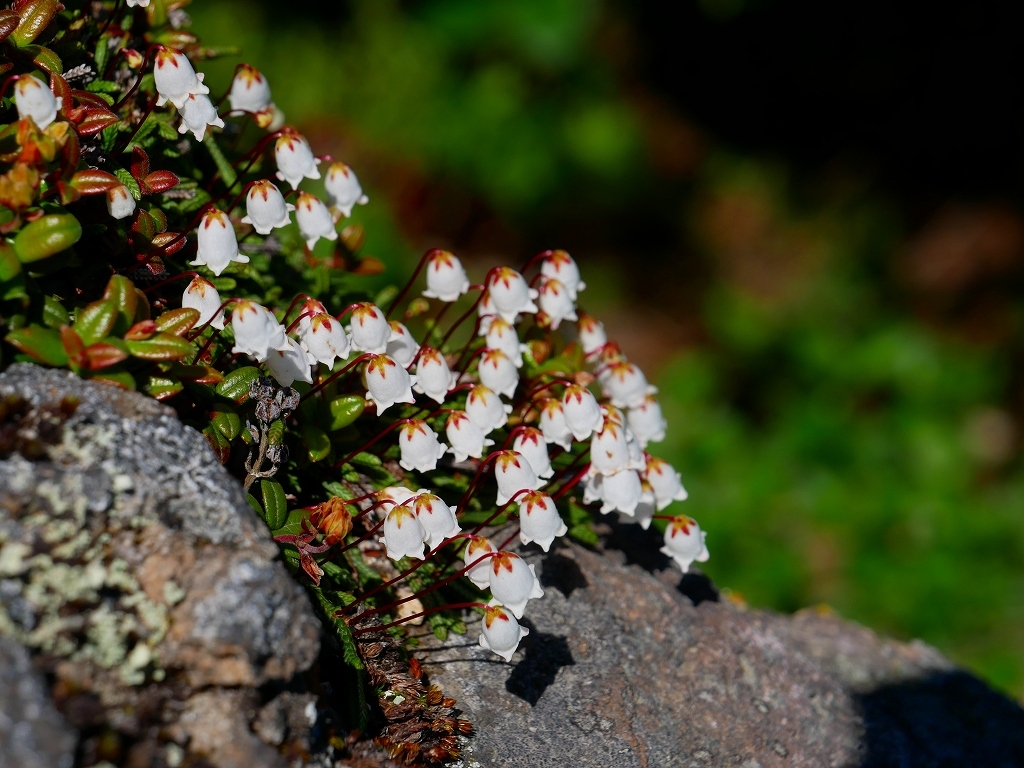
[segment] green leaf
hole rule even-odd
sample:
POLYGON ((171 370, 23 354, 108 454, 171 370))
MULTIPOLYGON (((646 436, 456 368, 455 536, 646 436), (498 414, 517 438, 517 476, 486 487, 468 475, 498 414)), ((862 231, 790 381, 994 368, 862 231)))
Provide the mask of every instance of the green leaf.
POLYGON ((77 218, 69 214, 49 214, 41 217, 23 227, 14 239, 14 248, 21 263, 31 263, 54 255, 74 245, 82 237, 82 228, 77 218))
POLYGON ((343 659, 350 666, 358 670, 365 669, 356 643, 350 627, 346 623, 343 618, 335 618, 335 614, 341 606, 336 605, 329 600, 321 589, 314 589, 319 605, 334 628, 343 650, 343 659))
POLYGON ((221 464, 225 464, 230 456, 230 444, 221 432, 211 424, 203 429, 203 434, 206 438, 211 448, 214 452, 221 464))
POLYGON ((136 383, 134 377, 126 371, 113 371, 111 372, 105 372, 91 376, 91 378, 110 382, 124 389, 131 391, 136 390, 136 383))
POLYGON ((141 200, 142 195, 140 186, 127 169, 121 168, 115 168, 114 173, 117 177, 128 189, 130 193, 135 200, 141 200))
POLYGON ((33 62, 42 69, 51 74, 61 74, 63 67, 60 57, 53 51, 46 47, 35 45, 26 45, 23 50, 31 57, 33 62))
POLYGON ((288 515, 287 503, 284 491, 280 484, 275 481, 263 478, 260 482, 266 521, 270 530, 276 530, 283 525, 288 515))
POLYGON ((132 341, 126 341, 128 351, 135 357, 147 360, 164 362, 183 359, 194 355, 196 351, 192 343, 182 338, 167 333, 159 332, 148 340, 132 341))
POLYGON ((241 404, 248 399, 251 382, 261 376, 260 370, 252 366, 247 366, 235 370, 227 374, 224 378, 216 387, 215 393, 241 404))
POLYGON ((335 398, 329 402, 330 419, 327 431, 336 431, 352 424, 363 412, 365 408, 365 399, 359 396, 352 395, 335 398))
POLYGON ((152 376, 148 378, 143 386, 143 391, 149 396, 161 401, 166 400, 172 397, 183 390, 184 386, 181 382, 173 378, 158 376, 152 376))
POLYGON ((285 430, 285 425, 283 419, 278 419, 271 423, 268 429, 268 443, 271 445, 278 445, 282 444, 285 430))
POLYGON ((34 325, 11 331, 6 337, 6 341, 38 362, 52 367, 66 367, 69 361, 68 356, 64 348, 59 330, 34 325))
POLYGON ((265 519, 265 514, 262 507, 257 499, 251 494, 247 494, 247 501, 252 508, 261 519, 265 519))
POLYGON ((103 298, 114 302, 118 310, 117 318, 112 333, 119 336, 127 332, 135 320, 139 304, 137 291, 133 282, 124 276, 114 275, 109 279, 103 298))
POLYGON ((109 37, 104 36, 99 36, 94 51, 94 60, 97 71, 101 73, 105 71, 110 52, 110 48, 108 44, 109 37))
POLYGON ((22 269, 21 264, 11 243, 5 239, 0 239, 0 282, 5 282, 12 279, 20 274, 22 269))
POLYGON ((232 187, 237 181, 237 174, 233 167, 224 155, 217 144, 212 131, 207 131, 203 140, 203 143, 207 148, 220 174, 222 180, 228 188, 232 187))
POLYGON ((302 428, 302 438, 311 462, 315 463, 325 458, 330 454, 331 448, 331 443, 327 433, 317 427, 308 425, 302 428))
POLYGON ((157 330, 179 336, 183 335, 194 327, 200 316, 199 310, 192 308, 182 308, 166 311, 156 318, 155 322, 157 330))
POLYGON ((241 428, 241 420, 238 414, 232 410, 227 410, 226 406, 220 405, 211 415, 211 423, 219 429, 228 440, 233 440, 240 434, 241 428))
POLYGON ((57 0, 29 0, 19 9, 20 23, 10 37, 18 47, 24 47, 33 41, 45 28, 62 7, 57 0))
POLYGON ((352 464, 370 468, 378 468, 384 465, 381 459, 375 455, 367 452, 359 452, 348 461, 352 464))
POLYGON ((118 308, 115 302, 111 300, 101 300, 92 303, 78 311, 75 321, 72 327, 79 335, 86 346, 92 345, 111 333, 118 316, 118 308))

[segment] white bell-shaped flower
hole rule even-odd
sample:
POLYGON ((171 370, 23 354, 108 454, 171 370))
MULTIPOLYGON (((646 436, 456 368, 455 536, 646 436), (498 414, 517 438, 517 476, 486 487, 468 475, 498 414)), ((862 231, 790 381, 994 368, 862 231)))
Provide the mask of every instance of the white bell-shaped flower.
POLYGON ((514 323, 519 314, 530 314, 538 312, 538 308, 533 299, 537 298, 538 292, 530 287, 521 274, 509 267, 501 267, 492 271, 487 281, 487 292, 498 315, 510 322, 514 323))
POLYGON ((378 504, 386 511, 397 505, 402 504, 418 495, 416 492, 404 486, 389 486, 376 492, 375 497, 378 504))
POLYGON ((135 7, 148 8, 150 4, 150 0, 126 0, 126 7, 135 7))
POLYGON ((591 316, 581 312, 578 320, 577 329, 579 341, 586 355, 590 355, 600 350, 609 341, 602 323, 591 316))
POLYGON ((449 391, 454 388, 458 379, 458 374, 451 372, 444 355, 434 348, 425 347, 417 360, 415 391, 424 394, 439 403, 443 403, 449 391))
POLYGON ((371 355, 366 365, 364 375, 368 391, 366 397, 374 402, 379 417, 386 409, 397 403, 414 403, 415 399, 411 389, 414 379, 405 369, 385 354, 371 355))
POLYGON ((239 253, 236 235, 232 224, 227 214, 214 207, 204 213, 197 231, 198 246, 197 246, 196 260, 189 263, 194 266, 200 265, 207 266, 214 274, 219 276, 231 262, 248 263, 249 257, 239 253))
POLYGON ((481 623, 481 633, 479 639, 480 646, 502 657, 506 662, 510 662, 513 655, 518 648, 520 641, 529 634, 529 629, 521 626, 510 611, 499 605, 488 605, 481 623))
POLYGON ((486 434, 505 425, 508 417, 512 410, 512 406, 503 403, 498 395, 491 389, 483 385, 477 385, 471 389, 467 398, 465 412, 474 423, 486 434))
POLYGON ((562 403, 558 399, 548 398, 542 405, 540 411, 540 427, 546 441, 550 444, 558 444, 566 450, 570 450, 573 439, 573 434, 566 422, 562 403))
POLYGON ((641 369, 633 363, 626 361, 621 361, 610 366, 607 370, 602 372, 601 380, 604 391, 610 399, 612 404, 621 408, 634 407, 642 405, 648 395, 655 393, 657 389, 649 385, 641 369))
POLYGON ((505 396, 511 398, 514 394, 519 382, 519 372, 515 365, 503 351, 496 349, 484 349, 478 364, 478 375, 481 383, 488 388, 505 396))
POLYGON ((622 515, 623 520, 627 520, 638 523, 643 530, 648 530, 656 512, 655 505, 655 498, 653 490, 647 481, 642 479, 641 484, 642 489, 641 498, 632 516, 622 515))
POLYGON ((543 597, 544 592, 535 574, 535 568, 517 555, 502 551, 490 559, 489 586, 494 600, 512 612, 517 619, 522 618, 527 602, 531 599, 543 597))
POLYGON ((541 267, 541 275, 558 280, 568 293, 571 299, 575 301, 579 291, 586 289, 586 284, 581 281, 578 266, 568 253, 563 250, 554 250, 543 259, 541 267))
POLYGON ((178 108, 179 114, 182 120, 178 128, 180 135, 191 131, 195 137, 197 141, 203 141, 207 127, 218 127, 223 128, 225 124, 208 96, 201 94, 190 94, 178 108))
POLYGON ((289 212, 294 211, 296 206, 286 202, 278 187, 268 180, 258 180, 251 185, 246 196, 246 216, 241 219, 242 223, 251 224, 259 235, 267 235, 275 228, 287 226, 290 222, 289 212))
MULTIPOLYGON (((603 475, 596 473, 592 473, 587 475, 584 485, 584 491, 583 502, 586 506, 597 501, 601 501, 603 497, 603 475)), ((601 512, 607 512, 602 509, 601 512)))
POLYGON ((618 425, 613 422, 605 422, 603 429, 593 434, 590 452, 591 471, 606 475, 613 474, 628 468, 631 462, 630 451, 625 428, 618 425))
POLYGON ((317 197, 305 192, 300 192, 296 204, 296 220, 302 236, 306 242, 307 248, 312 249, 321 237, 334 242, 338 238, 338 234, 335 228, 333 219, 327 206, 317 197))
POLYGON ((312 384, 311 367, 315 361, 311 355, 294 339, 287 337, 288 350, 270 350, 265 361, 266 368, 270 375, 278 381, 283 387, 289 387, 296 379, 312 384))
POLYGON ((300 340, 303 346, 317 362, 332 366, 336 359, 346 359, 350 353, 350 345, 348 337, 340 321, 325 312, 318 312, 309 317, 304 317, 299 324, 300 340))
POLYGON ((431 550, 437 547, 444 541, 458 535, 461 531, 460 527, 452 510, 441 498, 433 494, 424 492, 417 495, 411 503, 417 516, 427 533, 428 539, 428 546, 431 550))
POLYGON ((696 521, 684 515, 680 515, 668 523, 664 535, 664 545, 660 551, 675 560, 685 574, 693 562, 706 562, 709 558, 709 553, 705 543, 706 533, 702 531, 696 521))
POLYGON ((421 472, 433 471, 436 467, 438 460, 444 455, 446 448, 439 442, 437 434, 423 420, 409 420, 399 428, 400 466, 407 471, 415 470, 421 472))
POLYGON ((667 422, 663 415, 659 402, 653 395, 647 395, 640 405, 630 408, 627 413, 628 424, 642 448, 653 442, 659 442, 664 439, 667 427, 667 422))
POLYGON ((539 428, 525 427, 520 430, 513 443, 513 449, 524 456, 534 471, 538 478, 543 479, 551 478, 553 472, 548 451, 547 442, 543 433, 539 428))
POLYGON ((530 464, 523 455, 513 450, 504 450, 497 452, 494 461, 494 468, 497 487, 497 506, 504 505, 514 498, 516 494, 524 490, 536 490, 543 484, 537 476, 530 464))
POLYGON ((314 157, 307 141, 299 134, 293 132, 282 135, 278 138, 275 145, 275 159, 278 170, 276 174, 277 178, 288 183, 294 188, 301 182, 303 178, 320 179, 320 173, 317 165, 319 161, 314 157))
POLYGON ((106 191, 106 201, 108 213, 116 220, 124 219, 132 216, 136 209, 136 201, 128 189, 124 184, 106 191))
POLYGON ((636 439, 632 432, 628 427, 624 427, 626 433, 630 459, 627 467, 643 473, 647 470, 647 456, 636 439))
POLYGON ((154 69, 154 82, 158 93, 157 106, 161 106, 168 101, 180 110, 190 95, 204 95, 209 93, 209 88, 202 83, 204 76, 201 72, 197 74, 188 58, 179 51, 162 47, 156 55, 154 69))
POLYGON ((387 558, 396 561, 404 557, 423 558, 425 553, 428 534, 411 506, 402 504, 391 507, 383 525, 382 542, 386 547, 387 558))
POLYGON ((635 516, 635 511, 642 499, 643 491, 640 475, 637 471, 627 469, 610 475, 601 475, 598 483, 602 502, 601 513, 609 513, 615 511, 621 512, 631 517, 635 516))
POLYGON ((541 310, 546 317, 552 329, 557 329, 564 320, 577 320, 574 300, 564 285, 558 280, 554 278, 544 278, 540 284, 538 302, 541 310))
POLYGON ((436 250, 427 258, 426 271, 427 288, 421 293, 424 297, 437 299, 447 302, 453 302, 468 291, 470 283, 464 268, 458 258, 448 251, 436 250))
POLYGON ((492 440, 486 438, 482 429, 468 417, 465 411, 456 410, 449 413, 446 423, 446 436, 450 445, 450 451, 453 455, 456 462, 462 462, 471 457, 477 459, 481 458, 486 447, 494 444, 492 440))
POLYGON ((235 339, 232 354, 248 354, 261 363, 266 360, 271 350, 286 351, 290 348, 285 328, 270 311, 253 301, 245 300, 236 303, 232 311, 231 326, 235 339))
POLYGON ((63 105, 62 97, 55 97, 49 86, 33 76, 28 74, 19 76, 15 85, 14 101, 20 119, 31 118, 41 130, 53 123, 63 105))
POLYGON ((349 217, 356 204, 365 205, 370 201, 364 193, 354 171, 347 164, 340 162, 335 162, 330 165, 325 178, 325 187, 331 206, 339 210, 345 217, 349 217))
POLYGON ((352 311, 349 332, 352 346, 354 350, 380 354, 385 353, 392 331, 382 310, 374 304, 367 302, 356 304, 352 311))
POLYGON ((386 349, 386 353, 402 366, 406 368, 411 365, 419 349, 419 344, 405 325, 397 321, 391 321, 389 324, 391 332, 386 349))
POLYGON ((253 113, 262 112, 272 107, 271 93, 268 81, 259 70, 247 64, 242 64, 238 69, 232 81, 228 97, 232 111, 241 111, 253 113))
POLYGON ((498 315, 498 311, 489 292, 485 289, 482 293, 477 304, 478 322, 478 335, 486 335, 492 322, 498 315))
POLYGON ((514 325, 499 317, 493 317, 488 328, 484 334, 486 347, 501 350, 508 357, 517 368, 522 367, 522 354, 526 347, 520 340, 514 325))
POLYGON ((682 484, 680 474, 665 460, 654 457, 648 457, 645 476, 655 494, 657 509, 660 511, 676 500, 682 501, 687 499, 688 494, 682 484))
POLYGON ((558 513, 554 500, 547 494, 537 491, 533 491, 523 495, 519 500, 520 539, 524 545, 535 541, 546 553, 555 538, 565 535, 567 531, 567 527, 558 513))
POLYGON ((603 420, 600 407, 595 397, 587 388, 577 384, 566 387, 561 401, 566 424, 576 440, 585 440, 596 430, 602 426, 603 420))
POLYGON ((198 310, 200 314, 196 326, 210 325, 219 330, 223 329, 225 324, 225 316, 221 308, 222 302, 219 293, 212 283, 200 276, 195 276, 183 293, 181 304, 183 308, 189 308, 198 310))
POLYGON ((481 590, 488 588, 490 576, 490 554, 498 551, 487 538, 480 536, 469 536, 467 545, 464 555, 464 567, 467 568, 465 575, 481 590))

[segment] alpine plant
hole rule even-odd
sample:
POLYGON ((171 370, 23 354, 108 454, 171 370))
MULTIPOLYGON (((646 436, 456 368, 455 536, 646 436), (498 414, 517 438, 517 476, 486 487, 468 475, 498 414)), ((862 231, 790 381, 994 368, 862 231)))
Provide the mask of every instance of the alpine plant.
POLYGON ((687 496, 676 469, 648 452, 667 430, 654 387, 579 302, 586 287, 574 258, 561 249, 539 253, 519 268, 494 267, 474 283, 455 254, 428 250, 404 288, 368 295, 366 278, 384 269, 377 259, 358 255, 364 232, 349 217, 368 200, 352 167, 315 151, 274 104, 268 79, 254 66, 240 64, 225 94, 212 93, 201 67, 214 54, 189 32, 184 0, 70 3, 21 0, 0 14, 3 125, 0 131, 0 363, 31 361, 155 397, 204 433, 217 459, 238 475, 294 571, 312 590, 361 686, 368 679, 384 721, 376 733, 395 758, 440 764, 458 755, 458 735, 470 728, 435 689, 422 688, 405 628, 426 623, 438 636, 467 631, 463 617, 477 613, 479 645, 508 662, 529 633, 520 622, 545 594, 522 550, 529 545, 548 551, 563 536, 594 544, 593 514, 612 514, 645 527, 664 520, 664 552, 684 570, 708 558, 704 532, 692 518, 660 513, 687 496))

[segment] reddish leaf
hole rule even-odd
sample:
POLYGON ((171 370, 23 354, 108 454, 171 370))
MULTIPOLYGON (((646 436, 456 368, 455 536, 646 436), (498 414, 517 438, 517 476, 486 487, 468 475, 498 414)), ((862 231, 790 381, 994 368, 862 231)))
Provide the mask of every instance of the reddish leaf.
POLYGON ((178 336, 182 336, 194 327, 200 316, 199 310, 183 307, 165 312, 156 318, 155 323, 157 330, 178 336))
MULTIPOLYGON (((95 93, 81 90, 71 90, 74 101, 85 106, 92 106, 104 109, 109 109, 109 105, 102 97, 95 93)), ((71 106, 65 103, 66 108, 71 106)))
POLYGON ((208 425, 202 432, 221 464, 226 463, 230 455, 230 444, 220 431, 216 429, 213 425, 208 425))
POLYGON ((29 0, 20 7, 20 23, 11 35, 14 42, 20 47, 26 46, 35 39, 63 7, 57 0, 29 0))
POLYGON ((160 193, 164 192, 174 187, 179 183, 179 179, 174 173, 164 170, 151 172, 140 180, 140 184, 145 192, 160 193))
POLYGON ((87 359, 86 367, 91 370, 100 370, 114 365, 126 359, 128 355, 125 351, 112 344, 100 342, 92 345, 86 348, 85 352, 87 359))
POLYGON ((60 334, 54 329, 31 325, 10 332, 4 340, 42 364, 57 367, 62 367, 68 365, 68 356, 63 347, 60 334))
POLYGON ((72 366, 83 367, 86 362, 86 347, 79 334, 68 325, 63 325, 60 329, 61 342, 72 366))
POLYGON ((106 171, 90 169, 76 172, 69 183, 83 195, 102 194, 111 189, 121 186, 121 181, 114 175, 106 171))
POLYGON ((62 179, 57 181, 56 185, 62 205, 67 205, 81 198, 81 192, 62 179))
POLYGON ((223 374, 214 368, 209 366, 199 365, 185 365, 177 364, 173 369, 173 373, 183 379, 191 381, 198 384, 215 385, 219 383, 223 380, 223 374))
POLYGON ((178 233, 172 232, 165 232, 159 234, 152 238, 152 243, 154 247, 160 248, 164 255, 172 255, 182 249, 187 243, 187 238, 178 233))
POLYGON ((133 324, 124 335, 125 340, 144 340, 149 338, 157 332, 158 328, 156 323, 151 320, 146 320, 133 324))
MULTIPOLYGON (((58 55, 50 49, 42 46, 34 45, 28 45, 23 48, 24 52, 30 56, 35 64, 49 74, 60 74, 63 69, 62 61, 58 55)), ((57 96, 61 96, 61 93, 56 93, 57 96)))
POLYGON ((73 102, 70 88, 67 82, 59 71, 50 73, 50 83, 51 91, 58 97, 63 98, 62 108, 65 112, 73 107, 73 102))
POLYGON ((73 131, 67 133, 65 143, 61 151, 61 175, 65 181, 70 181, 79 164, 81 155, 80 144, 77 134, 73 131))
POLYGON ((20 22, 20 17, 17 12, 10 10, 0 10, 0 42, 6 39, 18 26, 20 22))
POLYGON ((130 170, 132 176, 143 185, 143 179, 150 173, 150 165, 147 153, 140 146, 134 146, 130 170))
POLYGON ((302 569, 310 578, 313 582, 318 587, 324 572, 316 562, 310 553, 303 549, 300 552, 300 565, 302 569))
POLYGON ((156 221, 146 210, 139 209, 131 227, 132 231, 147 242, 151 242, 157 233, 156 221))
POLYGON ((137 358, 154 361, 174 361, 193 356, 196 350, 192 344, 184 339, 168 333, 160 332, 150 339, 143 341, 130 341, 126 342, 130 353, 137 358))
POLYGON ((106 128, 119 122, 120 118, 108 109, 95 107, 83 107, 82 110, 82 116, 77 122, 77 132, 81 135, 90 135, 101 131, 106 128))

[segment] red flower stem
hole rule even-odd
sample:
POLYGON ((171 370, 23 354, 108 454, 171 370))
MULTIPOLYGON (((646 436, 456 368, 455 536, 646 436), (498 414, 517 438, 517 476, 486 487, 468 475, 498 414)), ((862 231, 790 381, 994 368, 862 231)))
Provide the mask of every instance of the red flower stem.
POLYGON ((465 354, 465 350, 468 350, 469 345, 467 345, 457 365, 456 369, 460 376, 464 375, 474 360, 481 356, 487 348, 486 346, 478 347, 464 362, 465 354))
MULTIPOLYGON (((461 374, 464 360, 478 334, 480 324, 483 318, 482 317, 478 317, 474 324, 473 330, 471 334, 470 338, 464 347, 457 362, 455 367, 461 374)), ((447 336, 446 336, 443 341, 447 341, 447 336)), ((461 319, 457 322, 461 323, 463 320, 461 319)))
POLYGON ((124 152, 131 143, 155 108, 155 99, 148 99, 146 110, 141 119, 137 124, 128 139, 118 148, 113 151, 112 156, 117 156, 124 152))
MULTIPOLYGON (((238 172, 238 176, 235 183, 245 175, 256 161, 261 153, 266 149, 270 142, 280 137, 285 131, 276 131, 262 138, 257 144, 240 158, 232 163, 232 167, 237 169, 238 165, 248 159, 249 161, 245 168, 238 172)), ((220 176, 219 169, 211 178, 205 189, 209 193, 220 176)), ((225 188, 225 194, 229 193, 233 184, 225 188)))
POLYGON ((315 394, 330 383, 349 371, 355 366, 367 360, 372 355, 365 353, 360 355, 348 364, 338 371, 330 375, 319 384, 314 387, 308 392, 302 396, 300 401, 303 401, 315 394))
POLYGON ((469 602, 455 603, 447 605, 430 608, 425 610, 383 625, 369 627, 359 628, 352 630, 352 635, 359 635, 371 632, 386 630, 392 627, 438 612, 448 610, 459 610, 477 607, 485 609, 488 607, 485 603, 475 602, 469 602))
POLYGON ((293 320, 287 327, 286 332, 289 334, 293 332, 302 319, 312 317, 315 313, 311 311, 303 311, 300 315, 293 320))
POLYGON ((215 340, 219 337, 221 330, 219 329, 214 329, 214 331, 201 349, 197 353, 192 362, 192 366, 198 364, 202 357, 210 347, 215 340))
POLYGON ((308 295, 309 294, 299 293, 292 301, 283 316, 281 320, 287 320, 288 315, 292 312, 297 304, 301 301, 307 301, 313 298, 308 295))
POLYGON ((186 271, 156 283, 142 290, 143 293, 149 293, 163 286, 183 279, 187 277, 194 278, 199 276, 197 272, 193 271, 186 271))
POLYGON ((132 98, 140 86, 145 72, 149 63, 149 59, 154 49, 165 47, 157 43, 153 43, 147 48, 142 65, 134 83, 129 90, 121 100, 111 107, 111 111, 116 113, 132 98))
POLYGON ((672 521, 676 520, 682 516, 674 515, 666 515, 654 514, 651 519, 660 520, 672 521))
POLYGON ((397 427, 413 420, 411 419, 402 419, 392 423, 387 427, 363 445, 335 464, 332 468, 337 469, 343 466, 360 453, 365 451, 376 443, 386 435, 397 427))
POLYGON ((459 326, 471 315, 476 312, 478 307, 484 296, 483 286, 474 286, 470 289, 475 288, 481 290, 481 294, 466 312, 459 318, 455 322, 449 329, 438 345, 438 350, 443 350, 444 346, 459 326))
POLYGON ((413 359, 407 369, 412 368, 418 361, 422 354, 429 346, 428 342, 430 333, 437 327, 440 321, 449 308, 454 305, 451 303, 446 303, 439 311, 435 317, 430 330, 426 335, 425 339, 418 349, 413 359))
POLYGON ((419 261, 411 276, 399 293, 389 306, 385 314, 385 318, 389 318, 398 305, 405 297, 429 259, 433 255, 441 252, 441 249, 434 248, 426 251, 419 261))
POLYGON ((336 315, 335 314, 335 319, 341 321, 345 315, 352 311, 360 306, 360 303, 353 303, 348 306, 336 315))
POLYGON ((215 313, 207 321, 197 328, 192 330, 189 340, 192 340, 198 337, 218 316, 222 312, 230 305, 241 300, 237 298, 229 298, 223 302, 215 313))
POLYGON ((508 450, 511 441, 517 436, 527 429, 527 426, 523 425, 518 425, 511 430, 505 440, 502 446, 502 450, 508 450))
POLYGON ((498 452, 491 452, 480 464, 466 492, 460 500, 455 512, 456 518, 463 510, 464 506, 469 500, 475 492, 479 483, 482 478, 484 470, 499 456, 498 452))
POLYGON ((582 468, 551 497, 556 501, 562 498, 565 494, 579 483, 590 469, 590 462, 582 468))
POLYGON ((513 533, 497 548, 502 551, 518 536, 520 531, 520 526, 517 524, 514 529, 513 533))
MULTIPOLYGON (((528 391, 524 397, 527 400, 531 400, 545 390, 559 384, 570 386, 575 383, 571 380, 563 377, 555 377, 553 380, 538 387, 535 387, 528 391)), ((540 376, 550 375, 552 374, 541 374, 537 375, 540 376)))
POLYGON ((553 250, 545 250, 535 255, 525 263, 520 272, 520 274, 525 274, 527 270, 531 267, 538 261, 553 255, 553 250))
POLYGON ((122 0, 117 0, 106 21, 98 33, 98 37, 102 37, 106 32, 113 20, 117 15, 121 8, 122 0))

